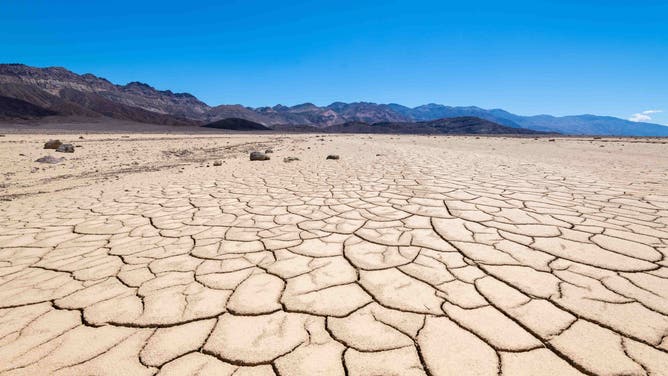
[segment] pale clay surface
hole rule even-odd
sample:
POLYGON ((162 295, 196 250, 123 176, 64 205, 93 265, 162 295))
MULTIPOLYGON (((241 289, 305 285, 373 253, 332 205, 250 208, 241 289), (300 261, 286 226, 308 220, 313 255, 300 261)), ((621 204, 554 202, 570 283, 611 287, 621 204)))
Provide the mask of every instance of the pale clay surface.
POLYGON ((250 135, 197 136, 96 134, 77 142, 76 135, 8 135, 0 139, 2 183, 0 207, 0 375, 451 375, 668 375, 668 145, 656 140, 620 140, 445 137, 378 136, 250 135), (55 152, 40 149, 50 137, 83 146, 59 165, 43 166, 33 160, 55 152), (274 148, 271 161, 250 163, 246 152, 274 148), (205 167, 217 158, 225 161, 221 167, 205 167), (324 160, 329 153, 342 155, 339 161, 324 160), (286 156, 297 156, 302 160, 283 164, 286 156))

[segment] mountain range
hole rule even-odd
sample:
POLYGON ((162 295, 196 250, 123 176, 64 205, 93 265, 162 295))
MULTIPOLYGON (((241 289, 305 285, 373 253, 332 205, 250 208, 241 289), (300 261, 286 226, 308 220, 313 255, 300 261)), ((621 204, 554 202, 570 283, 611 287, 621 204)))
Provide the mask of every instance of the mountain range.
MULTIPOLYGON (((80 75, 59 67, 38 68, 19 64, 0 64, 0 120, 26 119, 65 116, 120 119, 146 123, 168 125, 204 125, 231 118, 247 120, 271 128, 308 126, 330 131, 356 129, 360 132, 383 129, 401 133, 419 123, 429 128, 425 123, 446 118, 468 118, 461 124, 470 124, 471 118, 477 118, 502 126, 515 129, 514 133, 529 133, 522 130, 570 134, 641 136, 668 136, 668 126, 631 121, 607 116, 583 115, 557 117, 548 115, 526 116, 516 115, 501 109, 484 109, 477 107, 455 107, 436 104, 428 104, 411 108, 398 104, 380 104, 364 102, 347 103, 335 102, 327 106, 317 106, 309 102, 295 106, 249 107, 238 105, 221 105, 212 107, 188 93, 175 93, 169 90, 160 91, 142 82, 132 82, 125 85, 118 85, 89 73, 80 75), (373 124, 384 124, 384 128, 367 128, 373 124)), ((479 122, 476 129, 482 129, 490 124, 479 122)))

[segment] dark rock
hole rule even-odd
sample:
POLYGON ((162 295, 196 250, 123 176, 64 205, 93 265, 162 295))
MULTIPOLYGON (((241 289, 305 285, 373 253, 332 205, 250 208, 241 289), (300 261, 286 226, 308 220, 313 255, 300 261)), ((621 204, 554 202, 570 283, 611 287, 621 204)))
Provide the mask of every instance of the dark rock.
POLYGON ((73 153, 75 150, 73 145, 71 144, 61 144, 56 150, 56 152, 71 153, 73 153))
POLYGON ((261 152, 260 152, 255 151, 250 153, 250 160, 253 161, 259 161, 270 160, 270 157, 265 154, 261 152))
POLYGON ((287 163, 295 161, 299 161, 300 159, 296 157, 285 157, 283 160, 283 162, 287 163))
POLYGON ((273 153, 273 150, 271 149, 266 149, 265 152, 265 154, 268 154, 273 153))
POLYGON ((325 158, 328 160, 337 160, 339 159, 339 155, 335 155, 331 154, 333 155, 329 155, 325 158))
POLYGON ((45 157, 38 158, 35 162, 52 164, 56 164, 61 162, 65 160, 65 158, 63 157, 58 158, 51 156, 43 156, 45 157))
POLYGON ((213 162, 213 166, 222 166, 222 162, 221 160, 217 160, 213 162))
POLYGON ((62 142, 59 140, 50 140, 44 144, 44 149, 56 149, 62 145, 62 142))

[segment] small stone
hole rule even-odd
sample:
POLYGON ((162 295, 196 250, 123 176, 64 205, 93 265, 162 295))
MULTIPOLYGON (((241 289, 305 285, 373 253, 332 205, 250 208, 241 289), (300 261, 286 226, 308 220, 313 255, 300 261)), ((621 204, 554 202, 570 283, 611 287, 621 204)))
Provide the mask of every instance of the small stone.
POLYGON ((63 157, 58 158, 51 156, 43 156, 45 157, 38 158, 35 162, 52 164, 56 164, 61 162, 65 160, 65 158, 63 157))
POLYGON ((79 136, 79 139, 84 139, 84 137, 83 136, 79 136))
POLYGON ((266 149, 265 152, 265 154, 268 154, 273 153, 273 150, 271 149, 266 149))
POLYGON ((270 160, 270 157, 263 153, 261 152, 255 151, 250 153, 250 160, 253 161, 259 161, 270 160))
POLYGON ((331 154, 326 157, 327 160, 338 160, 340 158, 339 155, 335 155, 331 154))
POLYGON ((222 162, 221 160, 217 160, 213 162, 213 166, 222 166, 222 162))
POLYGON ((283 162, 288 163, 295 161, 299 161, 300 159, 296 157, 285 157, 283 160, 283 162))
POLYGON ((50 140, 44 144, 44 149, 56 149, 62 145, 62 142, 59 140, 50 140))
POLYGON ((549 139, 548 142, 555 142, 555 139, 549 139))

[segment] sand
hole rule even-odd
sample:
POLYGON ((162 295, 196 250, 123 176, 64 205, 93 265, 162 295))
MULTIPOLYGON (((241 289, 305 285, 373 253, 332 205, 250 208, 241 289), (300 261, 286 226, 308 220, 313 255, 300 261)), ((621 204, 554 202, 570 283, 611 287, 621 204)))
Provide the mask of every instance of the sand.
POLYGON ((668 374, 668 145, 660 139, 527 138, 364 135, 196 134, 12 134, 0 139, 0 375, 485 375, 668 374), (42 149, 43 142, 56 138, 78 147, 72 155, 42 149), (270 161, 250 161, 248 152, 273 148, 270 161), (33 162, 46 154, 67 159, 55 166, 33 162), (328 154, 339 154, 340 160, 325 160, 328 154), (284 163, 290 155, 301 160, 284 163))

